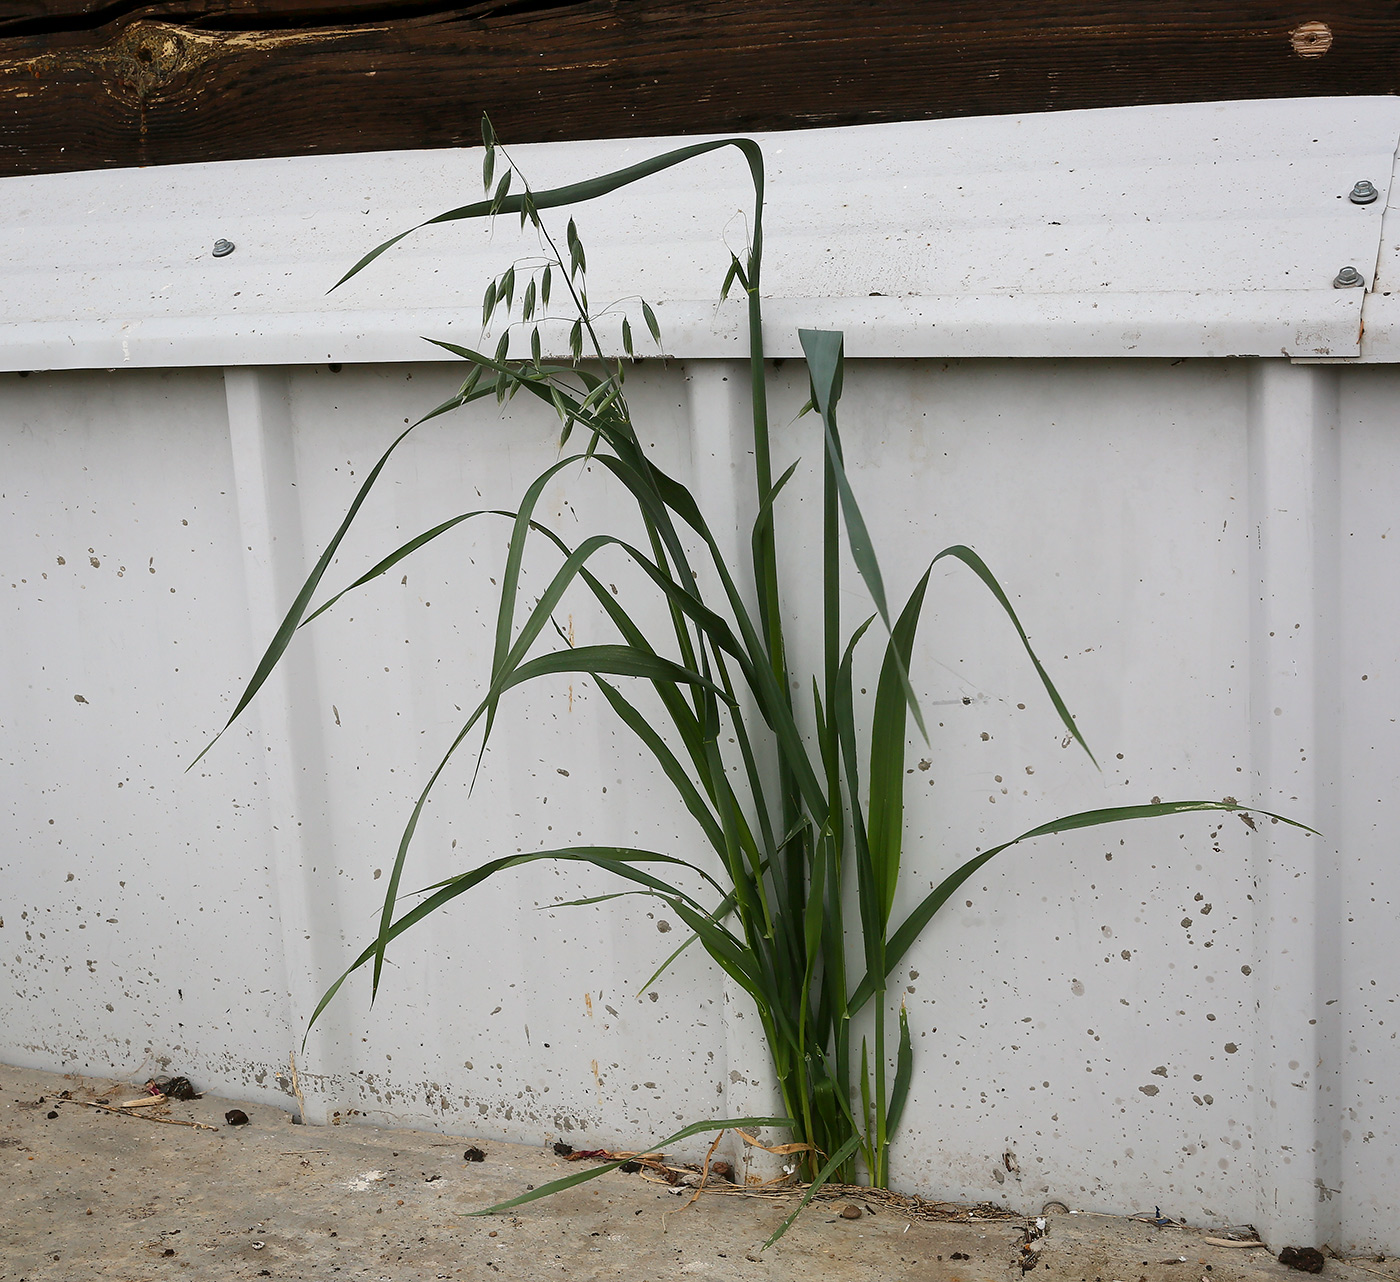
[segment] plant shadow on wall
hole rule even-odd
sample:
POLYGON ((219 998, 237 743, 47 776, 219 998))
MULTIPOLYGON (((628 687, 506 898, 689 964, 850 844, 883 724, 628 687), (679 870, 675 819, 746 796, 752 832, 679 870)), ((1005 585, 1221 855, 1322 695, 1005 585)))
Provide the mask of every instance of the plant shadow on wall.
MULTIPOLYGON (((908 668, 933 565, 956 560, 983 583, 1007 619, 1070 738, 1090 751, 997 579, 971 547, 956 545, 938 551, 900 609, 892 612, 870 537, 847 476, 837 415, 844 375, 840 333, 802 330, 821 469, 821 618, 793 620, 780 587, 777 552, 779 518, 797 463, 773 477, 762 334, 764 167, 758 144, 739 138, 696 143, 597 178, 551 190, 531 190, 484 120, 484 198, 422 224, 515 215, 538 236, 541 258, 511 265, 487 285, 482 306, 483 333, 499 314, 508 322, 493 355, 438 342, 468 364, 460 391, 396 437, 370 472, 260 661, 227 725, 241 715, 302 625, 459 524, 484 516, 512 523, 501 581, 489 685, 423 787, 402 834, 384 896, 378 934, 320 1000, 313 1023, 351 973, 370 964, 376 995, 389 943, 488 877, 543 859, 600 866, 669 906, 720 968, 752 999, 766 1036, 787 1117, 704 1120, 660 1142, 658 1148, 704 1130, 765 1125, 789 1128, 813 1191, 824 1181, 888 1183, 890 1142, 908 1097, 913 1057, 907 1014, 892 1008, 886 980, 941 907, 982 866, 1018 842, 1084 828, 1192 811, 1244 809, 1232 801, 1180 801, 1092 810, 1058 818, 980 852, 955 868, 899 922, 892 920, 901 870, 906 746, 912 730, 927 738, 908 668), (626 359, 634 356, 633 316, 661 348, 656 315, 645 301, 599 310, 589 302, 586 251, 570 218, 560 246, 544 213, 596 199, 712 151, 735 148, 746 162, 754 191, 750 243, 731 259, 721 293, 739 290, 747 300, 756 518, 751 533, 751 568, 731 564, 690 489, 660 469, 643 447, 625 394, 626 359), (559 673, 592 678, 617 718, 647 749, 717 857, 718 876, 679 854, 615 846, 570 846, 494 859, 428 888, 416 906, 400 912, 401 878, 419 819, 438 778, 479 727, 476 768, 510 689, 559 673), (403 544, 313 612, 312 598, 353 520, 396 448, 420 424, 474 401, 523 394, 535 397, 561 422, 560 457, 531 484, 516 510, 463 512, 403 544), (602 530, 572 546, 535 516, 548 483, 566 467, 608 475, 635 501, 642 546, 602 530), (648 580, 668 622, 664 638, 650 633, 589 567, 604 550, 630 559, 648 580), (573 646, 551 616, 568 590, 589 591, 620 638, 611 644, 573 646), (800 683, 790 670, 785 635, 794 625, 822 640, 822 668, 800 683), (875 612, 852 628, 842 616, 842 538, 875 612), (852 665, 860 643, 884 647, 873 701, 856 705, 852 665), (527 546, 555 557, 560 566, 539 598, 529 602, 519 590, 527 546), (536 646, 551 629, 565 643, 558 649, 536 646)), ((500 1205, 515 1206, 612 1169, 615 1163, 590 1169, 500 1205)), ((410 233, 406 232, 365 255, 340 285, 410 233)))

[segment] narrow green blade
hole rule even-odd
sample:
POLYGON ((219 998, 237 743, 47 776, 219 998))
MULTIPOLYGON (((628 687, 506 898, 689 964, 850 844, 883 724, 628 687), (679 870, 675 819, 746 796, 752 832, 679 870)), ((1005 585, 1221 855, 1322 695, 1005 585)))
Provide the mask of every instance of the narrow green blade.
MULTIPOLYGON (((527 198, 537 211, 587 202, 703 154, 728 146, 736 147, 745 155, 757 187, 761 192, 762 156, 757 144, 746 138, 727 138, 695 144, 662 154, 611 173, 543 192, 508 195, 501 199, 485 199, 447 211, 382 243, 361 258, 331 289, 337 288, 356 275, 395 244, 422 227, 446 222, 520 212, 527 198)), ((649 329, 654 322, 653 317, 648 320, 649 329)))
MULTIPOLYGON (((402 834, 388 881, 381 913, 380 940, 386 939, 407 854, 427 800, 447 765, 478 721, 495 708, 503 692, 539 676, 556 674, 624 675, 687 685, 697 683, 724 700, 727 694, 707 679, 657 655, 627 646, 603 644, 547 653, 515 667, 519 655, 512 651, 512 663, 494 680, 489 691, 459 731, 422 790, 402 834)), ((376 945, 372 988, 377 992, 383 965, 383 943, 376 945)))
POLYGON ((854 1154, 860 1143, 860 1134, 853 1134, 846 1141, 821 1169, 795 1210, 787 1216, 764 1244, 762 1249, 766 1249, 774 1244, 790 1227, 800 1213, 839 1167, 854 1154))
POLYGON ((902 1003, 899 1014, 900 1034, 895 1075, 892 1087, 886 1122, 887 1134, 891 1135, 896 1131, 908 1097, 912 1076, 912 1044, 907 1012, 902 1003))
POLYGON ((930 572, 926 571, 912 592, 888 640, 877 687, 870 739, 868 842, 874 879, 880 895, 880 916, 882 933, 892 910, 900 871, 904 822, 904 791, 908 703, 903 690, 930 572))
MULTIPOLYGON (((1305 824, 1253 807, 1229 802, 1181 801, 1108 808, 1072 814, 1042 825, 977 855, 952 873, 923 899, 889 938, 886 953, 886 976, 892 972, 935 914, 966 880, 997 855, 1023 841, 1100 825, 1200 811, 1244 812, 1261 815, 1316 835, 1321 835, 1305 824)), ((883 976, 878 982, 867 973, 852 995, 851 1010, 856 1012, 883 984, 883 976)))
MULTIPOLYGON (((843 385, 843 335, 838 331, 799 330, 799 336, 807 360, 814 403, 823 421, 828 459, 833 467, 852 557, 888 632, 892 626, 883 579, 868 530, 845 471, 835 413, 843 385)), ((900 670, 901 683, 907 703, 922 736, 927 740, 927 733, 916 697, 906 671, 900 670)))
POLYGON ((710 915, 699 911, 678 899, 671 906, 696 936, 715 962, 749 993, 761 1011, 771 1005, 771 990, 766 992, 760 978, 760 970, 756 956, 710 915))
POLYGON ((724 835, 714 814, 675 755, 646 717, 613 686, 601 677, 595 677, 598 686, 617 715, 649 749, 688 810, 697 821, 713 847, 722 852, 724 845, 724 835))
POLYGON ((988 567, 970 547, 955 545, 940 552, 934 559, 934 564, 946 557, 953 557, 968 566, 990 590, 1011 621, 1065 728, 1097 766, 1097 761, 1050 677, 1031 647, 1027 634, 1005 592, 988 567))
POLYGON ((383 453, 362 484, 338 528, 308 576, 259 662, 244 691, 224 726, 185 769, 193 769, 249 704, 285 652, 300 624, 321 581, 354 519, 391 456, 408 435, 433 415, 428 415, 404 429, 383 453))
POLYGON ((305 626, 327 611, 343 596, 382 575, 421 547, 464 522, 480 515, 497 515, 513 519, 516 514, 503 510, 478 510, 461 514, 435 526, 402 545, 307 616, 299 626, 305 626))
POLYGON ((722 890, 710 875, 684 860, 657 852, 621 847, 566 847, 498 858, 429 888, 435 893, 386 926, 325 992, 308 1021, 307 1032, 349 976, 370 961, 381 962, 388 944, 430 914, 488 878, 508 869, 524 866, 542 860, 589 863, 662 894, 674 905, 681 902, 693 903, 695 911, 704 910, 675 886, 632 865, 647 863, 658 863, 684 868, 696 874, 722 894, 722 890))

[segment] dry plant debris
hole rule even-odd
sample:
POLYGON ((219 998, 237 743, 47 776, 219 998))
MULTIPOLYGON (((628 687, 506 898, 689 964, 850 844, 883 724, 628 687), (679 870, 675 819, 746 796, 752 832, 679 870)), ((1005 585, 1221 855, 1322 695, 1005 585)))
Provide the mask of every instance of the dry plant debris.
POLYGON ((104 1102, 87 1101, 68 1098, 56 1101, 62 1103, 69 1103, 123 1116, 159 1123, 183 1126, 194 1129, 217 1131, 217 1127, 190 1120, 154 1115, 148 1112, 131 1111, 138 1107, 144 1108, 148 1105, 161 1105, 166 1103, 165 1096, 130 1102, 116 1107, 104 1102))

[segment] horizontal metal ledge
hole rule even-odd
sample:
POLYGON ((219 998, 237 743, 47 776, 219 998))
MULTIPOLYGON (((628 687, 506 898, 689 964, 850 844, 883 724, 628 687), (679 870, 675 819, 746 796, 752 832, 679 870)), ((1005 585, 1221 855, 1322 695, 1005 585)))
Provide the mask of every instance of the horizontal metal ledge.
MULTIPOLYGON (((1330 290, 1078 295, 1034 294, 918 298, 774 299, 765 303, 764 351, 772 358, 800 357, 799 329, 841 329, 853 358, 1236 357, 1348 358, 1358 356, 1363 290, 1330 290)), ((496 350, 497 334, 482 334, 475 308, 403 311, 237 316, 162 317, 128 321, 34 322, 0 326, 0 371, 418 362, 459 359, 424 338, 436 338, 474 349, 496 350)), ((631 317, 637 356, 661 354, 681 359, 738 358, 747 355, 746 308, 734 300, 718 305, 691 301, 656 304, 663 345, 658 352, 638 314, 631 317)), ((559 321, 541 326, 542 347, 555 358, 567 355, 569 324, 559 321)), ((599 339, 605 356, 621 355, 620 312, 599 321, 599 339)), ((512 335, 512 356, 527 355, 529 330, 517 328, 512 335)))

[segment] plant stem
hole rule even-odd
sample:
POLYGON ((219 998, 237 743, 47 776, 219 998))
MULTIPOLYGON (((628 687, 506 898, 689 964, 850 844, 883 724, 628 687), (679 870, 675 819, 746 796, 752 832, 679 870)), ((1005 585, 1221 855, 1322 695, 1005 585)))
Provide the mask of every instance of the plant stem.
POLYGON ((876 1114, 876 1145, 877 1169, 871 1173, 872 1186, 882 1188, 888 1186, 888 1138, 886 1130, 885 1046, 884 1023, 885 994, 882 990, 878 995, 874 1015, 875 1071, 874 1099, 876 1114))

